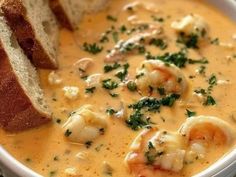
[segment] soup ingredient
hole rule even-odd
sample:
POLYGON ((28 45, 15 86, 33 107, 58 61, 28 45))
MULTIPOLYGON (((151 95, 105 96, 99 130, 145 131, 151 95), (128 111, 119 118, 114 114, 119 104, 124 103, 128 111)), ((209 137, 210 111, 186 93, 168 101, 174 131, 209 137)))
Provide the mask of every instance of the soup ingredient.
POLYGON ((132 37, 125 41, 123 40, 119 41, 113 49, 107 55, 105 59, 105 62, 116 62, 124 60, 127 55, 138 54, 143 54, 145 51, 144 45, 146 44, 150 44, 156 37, 160 37, 161 31, 161 29, 159 28, 152 28, 154 29, 149 29, 149 31, 141 33, 138 34, 132 37))
POLYGON ((79 88, 74 86, 66 86, 63 88, 64 94, 64 96, 70 100, 76 100, 78 97, 79 92, 79 88))
POLYGON ((74 65, 76 69, 76 70, 82 78, 84 75, 85 77, 87 69, 94 63, 94 60, 91 58, 83 58, 79 60, 74 64, 74 65))
POLYGON ((107 127, 107 123, 104 117, 100 114, 93 111, 93 106, 89 105, 85 105, 83 106, 77 110, 71 113, 71 115, 68 120, 64 125, 64 129, 65 135, 69 140, 74 142, 83 143, 90 142, 98 137, 104 133, 104 129, 107 127))
POLYGON ((125 161, 130 172, 136 176, 142 176, 155 177, 158 172, 157 170, 166 170, 176 172, 178 172, 182 170, 185 164, 189 162, 193 163, 195 161, 199 159, 204 159, 207 151, 212 150, 208 146, 215 145, 223 145, 225 146, 233 142, 234 136, 234 132, 229 124, 218 118, 209 116, 199 116, 188 118, 185 123, 184 122, 178 132, 172 132, 164 130, 159 130, 158 132, 156 128, 151 128, 147 130, 142 131, 135 139, 132 144, 130 148, 131 152, 127 154, 125 161))
POLYGON ((58 85, 62 83, 62 80, 58 74, 54 71, 53 71, 49 73, 48 78, 48 82, 52 85, 58 85))
MULTIPOLYGON (((172 64, 167 64, 161 61, 157 60, 149 60, 141 63, 140 67, 137 70, 137 75, 141 75, 135 80, 137 87, 141 94, 146 95, 152 95, 154 91, 154 89, 163 88, 166 94, 169 94, 174 93, 182 95, 187 89, 188 85, 187 81, 184 75, 181 70, 174 65, 172 64)), ((156 93, 158 93, 157 90, 156 93)))
POLYGON ((208 25, 204 19, 204 18, 199 15, 195 14, 191 14, 184 17, 180 20, 172 22, 171 27, 177 31, 177 32, 181 32, 188 36, 191 35, 195 35, 200 38, 201 38, 205 37, 208 31, 208 25))
POLYGON ((93 74, 89 76, 88 76, 86 80, 87 86, 90 87, 98 87, 101 83, 102 74, 93 74))
POLYGON ((157 169, 159 169, 177 172, 183 169, 184 163, 184 159, 186 151, 184 148, 183 137, 180 136, 180 134, 173 132, 168 132, 164 130, 156 131, 156 129, 149 130, 144 130, 135 140, 131 146, 132 152, 126 156, 126 163, 130 171, 136 176, 143 176, 154 177, 158 173, 157 169))
POLYGON ((181 128, 179 129, 179 133, 186 137, 189 142, 194 141, 202 141, 207 144, 212 143, 219 145, 223 144, 230 144, 234 138, 235 134, 230 125, 224 121, 218 118, 210 116, 197 116, 195 117, 191 117, 186 120, 187 121, 183 123, 181 128))

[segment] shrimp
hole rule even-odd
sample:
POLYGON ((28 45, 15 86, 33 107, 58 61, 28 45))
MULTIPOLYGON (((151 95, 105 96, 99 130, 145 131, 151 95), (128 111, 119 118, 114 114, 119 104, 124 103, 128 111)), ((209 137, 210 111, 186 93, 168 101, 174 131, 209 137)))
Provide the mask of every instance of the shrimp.
POLYGON ((183 94, 187 89, 187 81, 184 75, 179 68, 178 69, 175 65, 171 64, 166 65, 165 63, 159 60, 148 60, 143 62, 142 62, 140 67, 137 70, 137 79, 135 80, 137 87, 141 94, 147 95, 151 95, 152 93, 153 88, 159 89, 162 88, 165 93, 165 94, 174 93, 179 94, 183 94))
POLYGON ((227 145, 231 143, 234 138, 235 133, 229 124, 222 120, 216 117, 210 116, 205 116, 201 116, 191 117, 186 120, 186 122, 184 122, 179 130, 179 133, 183 136, 185 136, 189 143, 196 142, 194 141, 203 142, 206 144, 214 143, 217 145, 227 145))
POLYGON ((158 130, 154 128, 153 129, 145 130, 138 135, 135 139, 131 146, 131 152, 126 155, 125 162, 127 167, 131 173, 138 177, 155 177, 158 172, 157 170, 163 170, 173 172, 179 172, 183 169, 185 164, 189 162, 193 162, 194 160, 201 159, 205 157, 207 151, 208 145, 214 143, 218 145, 228 145, 232 144, 234 137, 235 133, 229 124, 218 118, 209 116, 199 116, 197 117, 190 117, 187 121, 183 123, 179 130, 175 132, 171 132, 163 130, 158 130))
POLYGON ((116 45, 105 58, 105 62, 116 62, 124 60, 127 55, 140 53, 142 49, 142 46, 146 44, 149 44, 152 39, 157 37, 160 36, 160 35, 162 31, 160 28, 154 28, 149 31, 138 34, 132 37, 125 41, 124 40, 120 40, 116 45))
POLYGON ((184 138, 185 136, 186 143, 187 149, 188 147, 188 153, 187 153, 185 158, 186 162, 190 161, 190 162, 197 158, 197 159, 201 158, 202 159, 206 156, 207 150, 208 149, 210 149, 209 146, 214 145, 229 145, 231 144, 234 137, 235 133, 229 124, 222 120, 218 118, 210 116, 198 116, 196 117, 190 117, 187 121, 183 123, 181 127, 178 131, 184 138))
POLYGON ((74 142, 80 143, 84 143, 95 139, 100 135, 104 133, 105 128, 107 127, 107 123, 105 119, 99 114, 95 112, 92 111, 93 107, 90 105, 85 105, 80 108, 72 113, 70 117, 63 127, 65 132, 65 136, 70 140, 74 142))
POLYGON ((159 170, 165 170, 169 171, 178 172, 183 168, 184 163, 184 159, 186 151, 183 148, 183 137, 177 133, 173 132, 170 132, 163 130, 158 131, 154 129, 145 130, 136 138, 131 146, 131 151, 126 157, 125 162, 130 172, 136 176, 149 177, 155 177, 159 170))
POLYGON ((208 25, 204 19, 204 18, 199 15, 195 14, 190 14, 181 19, 182 20, 172 22, 171 27, 177 31, 178 32, 182 32, 186 34, 186 35, 190 35, 192 34, 196 35, 201 38, 202 38, 206 37, 208 30, 208 25))

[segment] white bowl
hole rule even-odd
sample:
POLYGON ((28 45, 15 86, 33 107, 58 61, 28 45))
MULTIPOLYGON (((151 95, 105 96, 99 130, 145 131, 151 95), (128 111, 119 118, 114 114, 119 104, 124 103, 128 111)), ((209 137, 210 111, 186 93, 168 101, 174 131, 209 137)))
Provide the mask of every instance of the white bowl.
MULTIPOLYGON (((1 172, 5 177, 43 177, 30 169, 26 167, 15 159, 0 145, 0 164, 2 171, 2 173, 0 170, 0 174, 1 176, 1 172)), ((234 149, 234 150, 220 159, 214 164, 207 169, 200 173, 194 176, 195 177, 236 177, 236 149, 234 149)), ((224 12, 228 16, 236 21, 236 0, 206 0, 208 1, 212 4, 217 7, 224 12)))

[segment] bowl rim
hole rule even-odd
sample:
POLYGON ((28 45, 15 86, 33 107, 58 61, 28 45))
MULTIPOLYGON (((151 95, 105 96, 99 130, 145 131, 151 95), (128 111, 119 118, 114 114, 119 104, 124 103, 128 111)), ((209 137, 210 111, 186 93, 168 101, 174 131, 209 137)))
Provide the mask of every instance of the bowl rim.
MULTIPOLYGON (((231 152, 230 152, 221 158, 212 165, 205 170, 201 172, 198 174, 194 175, 194 177, 202 177, 211 176, 218 177, 227 176, 232 174, 233 175, 231 176, 236 175, 231 173, 236 173, 236 148, 234 147, 231 152)), ((42 176, 38 174, 31 169, 27 167, 14 158, 12 155, 5 150, 3 146, 0 145, 0 164, 4 166, 8 171, 10 171, 18 176, 27 177, 42 177, 42 176)), ((236 1, 234 0, 224 0, 226 1, 218 0, 207 0, 208 2, 214 6, 216 6, 219 10, 223 11, 223 13, 231 18, 236 21, 236 1)), ((3 170, 3 175, 4 173, 4 168, 3 170)))

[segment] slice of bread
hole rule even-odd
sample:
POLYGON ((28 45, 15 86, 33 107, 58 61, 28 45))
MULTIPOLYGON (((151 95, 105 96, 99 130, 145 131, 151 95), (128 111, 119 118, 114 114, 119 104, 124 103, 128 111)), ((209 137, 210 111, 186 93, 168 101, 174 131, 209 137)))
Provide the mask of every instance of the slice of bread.
POLYGON ((57 61, 58 39, 59 32, 57 22, 55 17, 48 5, 49 5, 47 0, 1 0, 1 8, 8 23, 14 33, 15 34, 20 45, 23 49, 25 53, 32 62, 37 67, 48 69, 56 69, 58 66, 57 61))
POLYGON ((77 29, 83 13, 90 13, 95 12, 102 9, 102 8, 106 7, 108 0, 49 0, 50 2, 50 6, 53 11, 58 19, 62 26, 67 28, 71 30, 75 30, 77 29))
POLYGON ((1 13, 0 14, 0 79, 0 126, 6 130, 12 132, 20 131, 39 126, 50 121, 51 119, 51 113, 43 97, 43 92, 40 87, 37 72, 20 47, 16 39, 15 38, 1 13))
POLYGON ((83 7, 82 6, 81 0, 49 0, 50 4, 50 6, 52 10, 63 27, 65 27, 71 30, 75 30, 77 27, 82 15, 84 11, 83 7))

